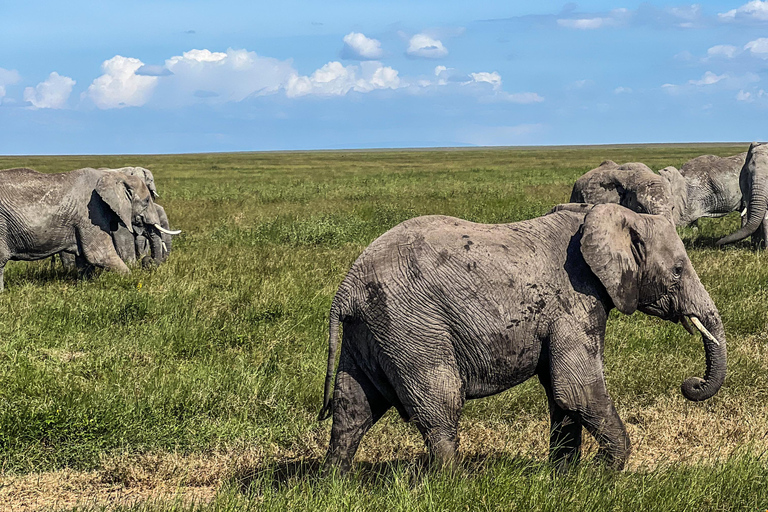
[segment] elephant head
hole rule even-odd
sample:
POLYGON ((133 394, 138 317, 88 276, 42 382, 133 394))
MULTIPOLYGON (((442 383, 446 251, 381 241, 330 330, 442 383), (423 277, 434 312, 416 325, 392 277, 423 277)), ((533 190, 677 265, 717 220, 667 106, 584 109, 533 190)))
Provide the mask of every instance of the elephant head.
POLYGON ((687 224, 682 221, 687 209, 687 203, 688 197, 686 180, 677 168, 670 166, 659 171, 659 174, 669 185, 672 198, 672 220, 675 225, 687 224))
POLYGON ((740 241, 755 232, 765 218, 768 207, 768 143, 759 143, 755 142, 750 145, 745 162, 741 170, 740 179, 740 185, 742 196, 742 206, 746 208, 746 221, 740 230, 718 240, 717 245, 722 245, 740 241))
POLYGON ((588 172, 578 179, 574 185, 570 201, 597 204, 616 203, 639 213, 662 215, 674 223, 675 219, 672 189, 669 182, 655 173, 644 164, 637 162, 626 163, 620 166, 609 160, 603 162, 600 166, 588 172))
POLYGON ((162 233, 166 231, 161 225, 161 220, 156 207, 151 197, 151 193, 145 183, 143 178, 136 175, 122 172, 107 172, 96 183, 95 191, 98 195, 109 207, 128 230, 136 236, 143 235, 149 239, 153 260, 159 263, 163 261, 165 252, 162 247, 162 233))
POLYGON ((143 180, 149 191, 153 200, 159 197, 152 172, 148 169, 140 167, 121 167, 113 170, 129 175, 137 176, 143 180))
POLYGON ((689 400, 698 401, 710 398, 718 391, 726 375, 726 341, 724 329, 717 308, 697 276, 673 224, 666 219, 657 216, 641 215, 616 205, 597 205, 586 215, 582 233, 581 252, 586 262, 602 284, 616 308, 628 315, 636 310, 674 322, 680 322, 692 334, 697 330, 701 333, 706 353, 706 372, 704 378, 690 377, 682 383, 682 393, 689 400))

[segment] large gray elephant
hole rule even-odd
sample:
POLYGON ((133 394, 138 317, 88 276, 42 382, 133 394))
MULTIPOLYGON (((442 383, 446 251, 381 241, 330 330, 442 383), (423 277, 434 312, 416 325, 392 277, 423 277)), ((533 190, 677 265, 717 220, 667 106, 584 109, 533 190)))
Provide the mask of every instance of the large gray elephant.
POLYGON ((493 395, 537 376, 547 392, 551 419, 551 459, 565 465, 578 459, 584 426, 599 442, 599 456, 611 467, 622 468, 630 452, 630 441, 605 386, 603 361, 604 336, 609 312, 615 307, 627 315, 636 310, 674 322, 680 321, 693 334, 693 324, 702 335, 706 356, 705 378, 692 377, 682 382, 682 394, 691 401, 706 400, 718 392, 726 374, 726 338, 718 310, 697 276, 674 226, 664 217, 638 214, 616 204, 565 206, 544 217, 510 224, 486 225, 444 216, 424 216, 405 221, 373 241, 356 261, 338 289, 331 305, 329 355, 321 420, 334 416, 326 462, 347 471, 363 435, 392 406, 405 419, 416 423, 434 460, 451 460, 456 452, 458 420, 465 400, 493 395), (340 323, 343 327, 340 360, 333 389, 334 368, 340 323))
MULTIPOLYGON (((158 265, 166 259, 171 246, 171 236, 181 232, 170 230, 167 215, 163 207, 153 201, 159 196, 157 191, 153 174, 149 169, 138 167, 122 167, 120 168, 97 168, 98 171, 116 172, 129 176, 134 176, 143 181, 149 190, 160 223, 152 228, 160 232, 161 240, 161 249, 158 254, 152 253, 150 240, 151 234, 147 231, 146 226, 140 225, 134 226, 131 231, 124 224, 119 223, 111 234, 118 256, 126 263, 133 263, 148 254, 153 254, 152 261, 158 265)), ((76 254, 61 252, 60 257, 64 268, 76 268, 76 254)), ((86 266, 81 259, 81 267, 86 266)))
POLYGON ((764 222, 768 208, 768 143, 760 143, 754 142, 750 146, 745 158, 745 162, 740 171, 739 180, 741 195, 741 203, 740 207, 746 210, 742 227, 735 232, 718 240, 717 245, 723 245, 739 241, 755 233, 755 239, 765 248, 765 243, 768 238, 768 225, 764 222), (755 232, 761 227, 759 234, 755 232))
POLYGON ((721 157, 713 155, 703 155, 690 160, 683 165, 678 172, 673 166, 658 172, 669 181, 680 210, 677 225, 687 226, 703 217, 721 217, 742 208, 742 194, 739 183, 739 177, 747 155, 747 152, 727 157, 721 157))
POLYGON ((78 254, 86 264, 127 274, 129 270, 116 253, 111 234, 121 222, 132 233, 137 226, 150 232, 153 256, 162 252, 160 233, 153 227, 160 222, 149 191, 142 180, 135 176, 94 169, 82 169, 60 174, 43 174, 30 169, 22 168, 0 171, 0 291, 3 287, 3 269, 8 260, 38 260, 63 252, 78 254))
POLYGON ((644 164, 636 162, 620 165, 608 159, 582 176, 575 182, 570 199, 570 203, 587 203, 598 204, 613 203, 622 205, 636 212, 661 215, 676 224, 678 218, 680 205, 675 203, 673 192, 668 179, 655 173, 644 164))

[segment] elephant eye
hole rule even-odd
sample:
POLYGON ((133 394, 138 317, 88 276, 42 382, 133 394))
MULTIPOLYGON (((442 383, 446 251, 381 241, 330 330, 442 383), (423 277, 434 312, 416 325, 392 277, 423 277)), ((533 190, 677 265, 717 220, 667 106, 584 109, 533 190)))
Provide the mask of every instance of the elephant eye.
POLYGON ((682 273, 683 269, 683 267, 682 263, 677 263, 673 269, 673 275, 676 277, 680 277, 682 273))

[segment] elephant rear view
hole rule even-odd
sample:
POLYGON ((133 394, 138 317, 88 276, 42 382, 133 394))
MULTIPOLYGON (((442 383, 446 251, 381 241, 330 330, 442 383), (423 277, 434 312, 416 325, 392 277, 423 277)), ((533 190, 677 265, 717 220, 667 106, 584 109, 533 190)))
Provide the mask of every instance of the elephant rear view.
POLYGON ((742 227, 735 232, 718 240, 717 245, 722 245, 737 242, 753 234, 762 226, 762 244, 768 239, 768 227, 764 221, 768 210, 768 143, 761 143, 753 142, 750 147, 740 174, 739 181, 742 197, 742 205, 745 210, 745 220, 742 227))
POLYGON ((580 203, 603 204, 612 203, 619 204, 639 213, 662 215, 675 224, 679 216, 679 210, 676 206, 672 188, 668 180, 654 172, 644 164, 635 162, 619 165, 612 161, 606 160, 598 167, 586 173, 575 182, 570 199, 570 203, 580 203))
POLYGON ((330 310, 329 353, 321 420, 334 416, 326 462, 348 470, 363 435, 391 406, 419 429, 434 460, 451 460, 457 451, 459 419, 465 400, 494 395, 537 375, 547 394, 551 421, 551 459, 566 464, 578 460, 584 427, 600 444, 599 456, 611 467, 622 468, 630 454, 630 441, 606 388, 602 358, 607 317, 613 307, 628 315, 636 310, 684 325, 689 332, 701 332, 706 354, 706 375, 686 379, 681 386, 684 396, 692 401, 706 400, 718 391, 726 375, 726 337, 718 311, 695 272, 673 225, 662 216, 638 214, 615 204, 596 205, 568 204, 545 216, 511 224, 480 224, 445 216, 424 216, 405 221, 373 241, 354 263, 334 297, 330 310), (339 327, 343 328, 338 370, 335 374, 339 327))

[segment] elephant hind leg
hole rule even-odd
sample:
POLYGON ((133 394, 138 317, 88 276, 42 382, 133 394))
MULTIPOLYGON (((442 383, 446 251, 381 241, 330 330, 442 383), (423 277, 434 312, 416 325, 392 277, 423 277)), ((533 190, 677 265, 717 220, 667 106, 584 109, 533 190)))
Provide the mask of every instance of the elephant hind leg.
POLYGON ((337 466, 342 473, 348 471, 351 467, 354 456, 363 437, 367 432, 384 414, 391 406, 390 402, 382 395, 361 368, 354 362, 348 345, 342 345, 340 360, 336 378, 333 401, 333 422, 329 446, 325 461, 327 466, 337 466))
MULTIPOLYGON (((459 442, 458 435, 458 426, 461 412, 464 402, 463 386, 457 367, 451 361, 417 371, 407 372, 407 380, 401 378, 399 383, 395 385, 400 401, 407 413, 409 419, 413 422, 424 438, 432 462, 440 466, 453 463, 456 457, 459 442), (403 381, 407 382, 407 386, 403 386, 403 381)), ((429 361, 441 361, 439 357, 429 357, 429 361)))

